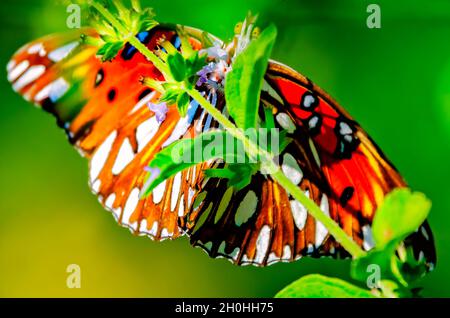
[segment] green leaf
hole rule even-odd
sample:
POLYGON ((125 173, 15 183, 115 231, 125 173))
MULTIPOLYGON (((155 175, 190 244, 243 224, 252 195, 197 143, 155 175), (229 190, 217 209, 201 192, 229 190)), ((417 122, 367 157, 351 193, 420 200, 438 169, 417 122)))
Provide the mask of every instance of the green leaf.
POLYGON ((187 59, 186 62, 187 69, 186 72, 187 77, 191 77, 196 75, 206 64, 206 55, 204 56, 199 56, 198 52, 196 50, 194 54, 194 55, 187 59))
POLYGON ((192 57, 197 53, 192 47, 189 41, 189 36, 183 26, 179 25, 177 25, 176 30, 181 42, 181 48, 182 54, 184 58, 188 59, 192 57))
POLYGON ((184 59, 182 55, 178 52, 177 53, 169 55, 167 59, 167 63, 169 67, 169 69, 175 81, 180 82, 184 81, 186 73, 186 64, 184 59))
POLYGON ((375 248, 364 256, 353 261, 351 267, 351 275, 354 279, 365 281, 370 274, 366 272, 370 265, 376 265, 379 267, 380 275, 383 279, 393 280, 403 286, 407 286, 412 282, 423 276, 426 272, 426 266, 424 261, 417 261, 413 255, 411 247, 406 248, 401 243, 407 236, 417 230, 424 222, 431 208, 431 203, 422 193, 414 192, 409 189, 396 189, 387 196, 376 212, 372 227, 372 233, 375 243, 375 248))
POLYGON ((233 64, 233 69, 227 75, 226 80, 225 91, 227 107, 237 126, 242 129, 253 128, 257 126, 258 111, 263 80, 268 64, 269 59, 274 45, 277 33, 276 27, 271 25, 261 33, 260 37, 249 44, 249 45, 235 60, 233 64))
POLYGON ((411 192, 411 190, 402 188, 394 190, 387 196, 379 207, 375 215, 372 227, 373 236, 376 246, 380 249, 391 241, 399 239, 402 240, 415 231, 421 226, 428 216, 431 206, 431 202, 424 194, 417 192, 411 192))
POLYGON ((177 107, 181 117, 185 117, 186 116, 188 107, 189 107, 190 101, 189 95, 185 92, 181 94, 180 94, 177 99, 177 107))
POLYGON ((393 241, 386 245, 385 245, 383 249, 374 249, 370 251, 363 257, 353 260, 351 264, 351 277, 359 281, 366 283, 370 276, 374 274, 372 271, 377 271, 376 275, 381 279, 393 280, 400 283, 402 285, 406 286, 407 282, 403 278, 399 270, 397 260, 395 253, 399 242, 397 241, 393 241))
POLYGON ((206 176, 212 178, 219 178, 228 179, 228 186, 233 187, 238 191, 244 188, 251 183, 252 176, 259 171, 259 165, 257 164, 243 163, 245 164, 228 164, 225 168, 219 169, 209 169, 204 171, 206 176))
POLYGON ((102 57, 102 61, 108 61, 114 59, 117 55, 124 45, 124 41, 119 41, 115 42, 108 42, 106 43, 98 50, 97 55, 102 57))
POLYGON ((324 276, 316 274, 312 274, 303 277, 289 285, 279 292, 277 293, 276 298, 375 298, 375 296, 367 290, 361 288, 339 279, 324 276))
POLYGON ((184 92, 184 91, 176 87, 174 88, 167 88, 162 96, 161 95, 160 102, 165 102, 169 104, 173 104, 177 102, 179 96, 183 94, 184 92))
POLYGON ((192 139, 182 139, 161 150, 149 164, 149 168, 159 170, 154 176, 150 175, 141 193, 141 196, 149 194, 153 189, 165 180, 186 169, 199 163, 215 159, 219 159, 228 160, 234 162, 244 162, 249 159, 243 154, 246 158, 241 158, 243 152, 236 152, 234 147, 228 150, 226 146, 232 140, 238 144, 241 143, 228 133, 223 131, 211 131, 200 135, 192 139))

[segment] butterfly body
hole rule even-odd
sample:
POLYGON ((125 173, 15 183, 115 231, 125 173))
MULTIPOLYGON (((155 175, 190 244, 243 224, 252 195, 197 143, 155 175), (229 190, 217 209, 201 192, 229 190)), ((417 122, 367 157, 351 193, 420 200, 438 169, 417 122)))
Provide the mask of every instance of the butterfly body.
MULTIPOLYGON (((138 197, 146 178, 145 168, 158 151, 181 138, 190 138, 219 125, 192 99, 185 118, 180 116, 175 107, 169 107, 164 120, 159 120, 146 104, 158 102, 160 94, 142 85, 142 78, 164 79, 161 73, 132 46, 127 43, 114 60, 103 62, 96 56, 96 48, 78 40, 81 33, 97 36, 93 30, 83 30, 72 35, 58 35, 41 39, 26 46, 14 56, 8 67, 9 78, 15 90, 40 107, 56 116, 59 126, 65 129, 70 141, 90 162, 89 182, 92 190, 99 198, 103 206, 112 212, 117 221, 137 235, 146 235, 156 240, 173 239, 188 233, 193 245, 200 246, 214 257, 225 257, 237 264, 269 265, 278 262, 293 261, 305 255, 318 256, 330 255, 335 257, 348 255, 329 234, 324 226, 309 215, 305 208, 269 177, 257 172, 249 186, 239 190, 228 187, 226 180, 206 177, 203 173, 204 169, 224 164, 216 162, 203 163, 180 173, 162 183, 146 199, 138 197)), ((280 155, 282 170, 297 185, 343 228, 357 243, 367 250, 373 249, 370 228, 376 209, 387 193, 398 187, 406 186, 401 176, 359 125, 332 99, 303 75, 275 61, 271 61, 266 73, 260 104, 272 107, 277 129, 293 128, 292 136, 294 140, 280 155)), ((153 51, 158 50, 158 42, 163 37, 179 49, 180 40, 173 27, 161 26, 138 34, 138 39, 153 51)), ((435 260, 434 248, 430 228, 425 223, 418 233, 410 240, 416 254, 423 252, 431 265, 435 260)), ((196 50, 201 50, 201 31, 187 28, 191 42, 196 50)), ((222 92, 215 93, 215 106, 225 112, 226 102, 222 92)), ((211 95, 208 86, 201 87, 206 96, 211 95)))

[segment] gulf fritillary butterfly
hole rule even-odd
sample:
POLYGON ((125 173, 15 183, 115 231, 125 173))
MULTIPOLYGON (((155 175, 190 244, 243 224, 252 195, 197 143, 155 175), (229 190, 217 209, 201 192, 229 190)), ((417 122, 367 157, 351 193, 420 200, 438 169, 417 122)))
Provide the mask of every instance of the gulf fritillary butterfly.
MULTIPOLYGON (((70 34, 48 36, 27 44, 15 54, 7 66, 8 78, 14 89, 30 101, 56 117, 58 125, 64 129, 70 141, 90 163, 90 187, 105 208, 111 211, 118 223, 128 228, 136 235, 146 235, 156 240, 171 239, 188 234, 193 245, 202 247, 212 257, 224 257, 239 265, 251 264, 260 266, 296 260, 303 256, 349 256, 329 234, 324 226, 313 219, 305 208, 269 177, 258 174, 254 176, 250 185, 239 191, 227 187, 225 179, 206 178, 201 171, 215 163, 204 163, 182 172, 158 186, 148 197, 139 200, 139 193, 143 186, 146 173, 144 168, 160 149, 181 138, 194 135, 219 125, 192 100, 186 117, 181 119, 175 107, 170 107, 163 122, 145 104, 158 100, 160 94, 143 86, 140 80, 142 76, 161 79, 161 74, 131 45, 127 44, 112 61, 103 63, 96 56, 97 48, 80 41, 80 33, 96 36, 94 30, 81 30, 70 34)), ((387 193, 398 187, 405 187, 406 183, 362 128, 330 97, 303 75, 275 61, 271 61, 266 73, 261 103, 272 105, 278 128, 295 127, 295 139, 281 154, 283 171, 350 235, 366 251, 373 247, 370 227, 376 209, 387 193)), ((416 258, 425 259, 430 269, 436 260, 432 234, 426 222, 420 229, 405 240, 405 245, 412 247, 416 258)), ((159 39, 164 37, 179 49, 179 37, 171 26, 160 26, 139 34, 137 38, 151 50, 155 50, 159 39)), ((195 49, 200 49, 202 31, 186 27, 195 49)), ((215 106, 221 110, 225 109, 224 95, 220 95, 215 106)))

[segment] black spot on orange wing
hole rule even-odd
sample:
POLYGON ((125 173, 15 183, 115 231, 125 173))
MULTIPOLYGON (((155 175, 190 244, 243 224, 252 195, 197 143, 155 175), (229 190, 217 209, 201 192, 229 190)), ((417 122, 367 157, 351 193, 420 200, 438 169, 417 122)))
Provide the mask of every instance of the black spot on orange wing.
POLYGON ((346 206, 348 202, 353 196, 354 192, 354 188, 350 186, 344 189, 341 195, 339 200, 341 205, 344 207, 346 206))
POLYGON ((112 88, 108 91, 107 98, 109 102, 113 102, 115 99, 117 95, 117 90, 114 88, 112 88))

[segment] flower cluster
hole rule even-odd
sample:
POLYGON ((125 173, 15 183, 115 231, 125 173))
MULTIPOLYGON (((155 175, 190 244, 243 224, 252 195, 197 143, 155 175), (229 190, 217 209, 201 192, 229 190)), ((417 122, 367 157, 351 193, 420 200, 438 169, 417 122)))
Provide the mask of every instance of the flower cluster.
POLYGON ((231 70, 231 66, 229 62, 229 55, 227 51, 223 48, 223 44, 219 41, 215 41, 212 47, 201 50, 199 54, 206 54, 210 62, 201 69, 197 74, 199 78, 197 82, 197 87, 204 85, 211 91, 215 94, 219 90, 223 90, 225 83, 226 74, 231 70))

